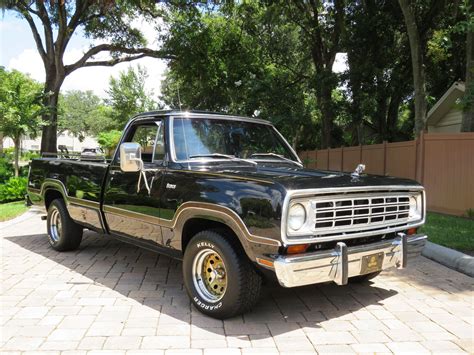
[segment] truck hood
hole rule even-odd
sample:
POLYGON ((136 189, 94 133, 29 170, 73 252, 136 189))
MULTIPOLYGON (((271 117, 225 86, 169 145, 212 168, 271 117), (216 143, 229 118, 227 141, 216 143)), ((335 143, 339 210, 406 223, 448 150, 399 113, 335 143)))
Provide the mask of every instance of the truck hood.
POLYGON ((418 182, 408 179, 386 176, 362 174, 357 178, 352 177, 350 173, 344 173, 333 171, 327 171, 290 167, 281 164, 280 166, 276 165, 260 165, 255 168, 231 167, 220 170, 223 173, 241 178, 246 178, 264 180, 270 183, 278 183, 288 190, 328 188, 366 186, 395 186, 406 187, 421 186, 418 182))

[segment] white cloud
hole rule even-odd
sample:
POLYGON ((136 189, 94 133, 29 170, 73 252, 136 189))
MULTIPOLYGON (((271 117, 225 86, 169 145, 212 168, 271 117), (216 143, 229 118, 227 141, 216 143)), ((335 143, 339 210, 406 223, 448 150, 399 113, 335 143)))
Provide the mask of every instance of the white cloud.
POLYGON ((10 69, 15 69, 20 71, 24 73, 28 73, 33 79, 40 81, 45 81, 45 75, 43 63, 41 58, 36 49, 26 49, 17 56, 11 59, 10 60, 7 67, 10 69))
MULTIPOLYGON (((146 68, 149 76, 146 83, 147 90, 153 90, 156 98, 160 93, 161 79, 162 81, 166 65, 164 61, 154 58, 144 58, 128 63, 122 63, 112 67, 91 67, 78 69, 67 77, 62 87, 62 90, 70 90, 74 89, 81 90, 91 90, 101 97, 105 97, 109 84, 109 78, 112 76, 117 77, 120 71, 126 70, 130 66, 135 68, 140 65, 146 68)), ((70 53, 71 57, 76 53, 70 53)), ((64 60, 67 64, 70 61, 64 60)))
MULTIPOLYGON (((147 90, 153 90, 155 98, 160 94, 160 87, 166 68, 166 62, 155 58, 144 58, 133 62, 119 64, 113 67, 96 67, 80 68, 68 76, 63 83, 61 90, 91 90, 101 97, 105 97, 109 82, 110 76, 118 76, 119 72, 127 69, 128 66, 136 67, 140 65, 146 68, 149 76, 146 84, 147 90)), ((26 48, 19 54, 8 61, 7 68, 12 69, 16 69, 25 73, 29 73, 33 79, 43 82, 45 79, 45 73, 42 61, 36 49, 37 48, 26 48)), ((140 29, 144 34, 147 39, 149 47, 155 49, 158 47, 157 40, 157 33, 155 29, 155 24, 144 21, 135 21, 131 24, 140 29)), ((74 62, 79 59, 88 48, 84 47, 80 48, 76 47, 67 49, 64 58, 64 62, 66 65, 74 62)), ((104 59, 108 57, 100 56, 96 56, 95 60, 104 59)))

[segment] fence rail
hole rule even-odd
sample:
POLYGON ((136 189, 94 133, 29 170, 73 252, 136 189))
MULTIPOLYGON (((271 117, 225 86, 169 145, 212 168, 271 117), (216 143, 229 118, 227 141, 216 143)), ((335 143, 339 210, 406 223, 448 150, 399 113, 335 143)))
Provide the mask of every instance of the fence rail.
POLYGON ((468 209, 474 209, 474 133, 456 133, 450 134, 427 133, 421 134, 418 139, 411 141, 379 144, 310 151, 299 151, 299 156, 308 168, 350 172, 360 163, 366 164, 366 173, 401 177, 417 180, 425 186, 427 197, 427 206, 429 210, 448 214, 461 215, 465 214, 468 209))

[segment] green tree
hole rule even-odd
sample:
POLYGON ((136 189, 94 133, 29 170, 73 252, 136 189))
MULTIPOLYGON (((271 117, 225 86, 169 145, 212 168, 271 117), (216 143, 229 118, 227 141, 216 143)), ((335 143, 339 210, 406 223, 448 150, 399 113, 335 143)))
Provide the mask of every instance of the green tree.
POLYGON ((58 122, 58 130, 63 131, 67 130, 82 141, 90 132, 89 123, 94 121, 99 113, 99 109, 102 104, 101 99, 91 91, 72 90, 67 92, 59 97, 58 122))
POLYGON ((30 78, 26 75, 14 70, 10 72, 0 69, 0 130, 6 136, 12 138, 14 145, 14 159, 15 177, 19 176, 19 160, 21 141, 22 136, 28 135, 35 136, 42 123, 41 115, 45 110, 42 104, 43 94, 41 85, 30 78))
POLYGON ((162 84, 162 100, 168 105, 175 108, 213 110, 271 119, 297 149, 316 147, 319 137, 316 133, 319 117, 308 80, 312 72, 311 64, 303 49, 304 44, 299 40, 299 28, 290 22, 273 8, 254 2, 245 2, 240 4, 228 3, 218 8, 188 8, 186 12, 181 9, 169 12, 166 21, 169 29, 163 40, 165 49, 176 54, 176 58, 170 62, 166 78, 162 84))
POLYGON ((116 126, 115 122, 113 118, 113 108, 105 104, 100 104, 93 112, 93 114, 89 115, 86 120, 86 124, 88 129, 88 132, 91 136, 98 137, 100 133, 108 131, 112 129, 116 126))
POLYGON ((160 15, 161 7, 157 6, 155 1, 148 0, 138 1, 113 1, 77 0, 73 1, 15 0, 1 0, 0 7, 4 10, 15 12, 28 23, 44 66, 46 75, 44 86, 44 92, 49 94, 44 96, 44 105, 52 108, 43 115, 43 120, 48 124, 43 127, 41 147, 41 152, 56 152, 57 138, 57 106, 61 87, 66 77, 79 68, 97 66, 112 66, 122 62, 128 62, 145 57, 170 58, 170 53, 148 48, 143 33, 137 28, 132 25, 134 20, 149 21, 155 21, 160 15), (85 52, 81 58, 72 64, 66 65, 64 59, 71 38, 76 32, 81 32, 84 36, 93 40, 94 44, 85 52), (107 59, 103 59, 105 54, 107 59), (101 58, 97 59, 98 54, 101 58))
POLYGON ((405 137, 406 132, 400 132, 398 117, 400 106, 411 94, 411 72, 409 52, 405 32, 405 27, 398 3, 377 0, 369 0, 362 2, 355 1, 348 5, 346 19, 346 30, 344 38, 344 46, 347 52, 349 69, 343 76, 347 82, 348 94, 348 120, 344 123, 350 133, 347 144, 354 145, 376 142, 380 143, 384 140, 392 141, 400 139, 410 138, 411 130, 405 137))
POLYGON ((128 120, 133 116, 141 112, 152 110, 157 108, 157 104, 153 98, 154 94, 145 88, 145 83, 148 77, 147 70, 139 65, 136 71, 131 66, 125 71, 121 71, 118 78, 111 77, 109 82, 108 97, 106 101, 113 109, 113 118, 117 129, 122 129, 128 120))
POLYGON ((306 54, 311 60, 315 70, 310 80, 315 93, 317 104, 321 113, 321 148, 328 148, 334 145, 333 138, 334 121, 336 117, 336 111, 332 97, 333 92, 337 87, 339 81, 332 69, 337 53, 342 50, 342 40, 345 28, 345 0, 335 0, 331 1, 321 0, 296 0, 292 1, 277 1, 273 6, 284 9, 282 14, 288 20, 300 28, 300 39, 306 49, 306 54))
POLYGON ((466 66, 465 83, 466 91, 463 101, 463 114, 461 130, 464 132, 474 132, 474 0, 466 0, 462 7, 466 19, 460 23, 466 35, 466 66))
POLYGON ((103 132, 99 133, 98 138, 98 142, 105 151, 107 156, 112 156, 114 151, 116 148, 119 142, 122 135, 122 131, 118 130, 109 130, 111 131, 103 132))

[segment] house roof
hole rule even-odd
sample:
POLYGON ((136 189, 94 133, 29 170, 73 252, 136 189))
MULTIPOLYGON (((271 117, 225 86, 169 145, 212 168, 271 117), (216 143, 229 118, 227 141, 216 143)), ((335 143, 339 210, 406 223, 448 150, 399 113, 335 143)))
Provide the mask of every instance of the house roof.
POLYGON ((464 82, 458 81, 452 84, 451 86, 435 104, 430 110, 427 115, 426 124, 430 126, 436 125, 447 112, 453 107, 457 100, 463 96, 465 91, 465 86, 464 82))

